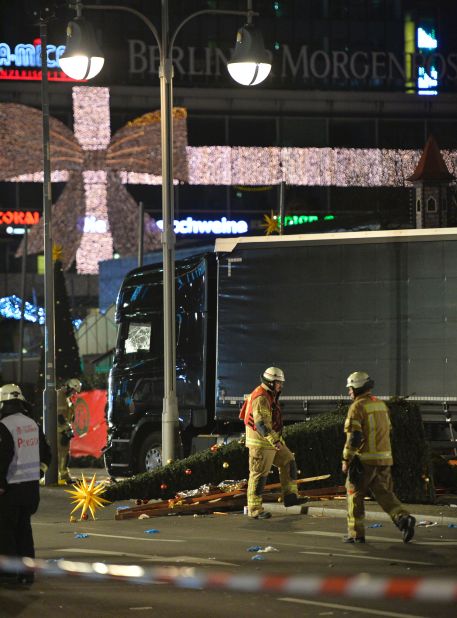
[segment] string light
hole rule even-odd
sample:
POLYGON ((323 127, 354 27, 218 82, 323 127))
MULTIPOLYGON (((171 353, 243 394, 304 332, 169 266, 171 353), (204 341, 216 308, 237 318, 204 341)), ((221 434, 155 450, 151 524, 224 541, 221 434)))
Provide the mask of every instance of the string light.
MULTIPOLYGON (((5 318, 20 320, 21 318, 22 299, 15 295, 12 296, 0 298, 0 315, 5 318)), ((43 308, 32 304, 27 301, 26 300, 24 310, 24 319, 27 321, 40 324, 44 324, 45 318, 45 313, 43 308)))
MULTIPOLYGON (((21 310, 22 302, 21 298, 13 294, 12 296, 0 298, 0 315, 5 318, 19 320, 21 319, 21 310)), ((24 318, 25 320, 33 323, 44 324, 45 320, 45 309, 27 301, 26 300, 24 310, 24 318)), ((77 331, 79 329, 83 321, 82 319, 77 318, 72 320, 72 324, 77 331)))
MULTIPOLYGON (((55 118, 50 118, 51 182, 65 182, 66 186, 53 208, 53 234, 63 245, 62 263, 66 270, 76 260, 78 273, 97 273, 99 260, 112 258, 114 249, 121 255, 130 255, 136 251, 138 206, 123 184, 161 185, 160 112, 152 112, 130 122, 110 137, 109 88, 73 87, 74 125, 75 133, 55 118)), ((187 147, 186 109, 176 107, 173 111, 174 183, 184 182, 194 185, 230 186, 235 185, 258 186, 285 183, 292 186, 385 187, 407 186, 406 178, 414 171, 422 152, 418 150, 390 149, 243 147, 215 146, 187 147)), ((2 154, 0 180, 19 182, 43 182, 42 163, 42 113, 37 109, 14 103, 0 103, 0 150, 2 154)), ((152 219, 146 213, 144 248, 149 251, 160 247, 160 232, 152 219)), ((29 232, 29 253, 41 253, 43 246, 43 220, 29 232)), ((457 175, 457 150, 441 152, 451 174, 457 175)), ((22 245, 17 254, 22 255, 22 245)))

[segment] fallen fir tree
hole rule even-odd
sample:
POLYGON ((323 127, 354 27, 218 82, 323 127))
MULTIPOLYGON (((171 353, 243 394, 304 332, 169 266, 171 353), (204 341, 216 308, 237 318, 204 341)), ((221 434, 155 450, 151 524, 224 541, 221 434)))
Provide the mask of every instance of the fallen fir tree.
MULTIPOLYGON (((111 501, 131 499, 171 499, 177 492, 198 488, 205 484, 217 485, 225 480, 248 479, 248 450, 240 441, 234 441, 226 445, 202 451, 187 458, 108 486, 104 497, 111 501)), ((404 400, 393 400, 388 403, 393 427, 392 440, 395 464, 393 468, 395 491, 402 501, 412 503, 434 502, 434 491, 429 452, 425 439, 422 421, 418 407, 404 400)), ((331 474, 329 479, 313 486, 331 486, 344 484, 344 477, 341 471, 341 457, 344 441, 343 425, 348 406, 341 406, 337 411, 317 415, 309 421, 287 426, 284 431, 284 437, 289 447, 295 454, 300 477, 310 477, 325 474, 331 474)), ((277 471, 275 467, 267 482, 275 482, 278 478, 277 471)))

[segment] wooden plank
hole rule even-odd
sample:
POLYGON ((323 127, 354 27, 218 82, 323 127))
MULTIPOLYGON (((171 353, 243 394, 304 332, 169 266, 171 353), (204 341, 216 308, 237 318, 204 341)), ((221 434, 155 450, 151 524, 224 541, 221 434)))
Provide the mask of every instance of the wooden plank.
MULTIPOLYGON (((239 501, 239 506, 244 506, 240 499, 246 497, 247 489, 241 489, 230 492, 224 492, 189 498, 177 498, 139 505, 134 506, 117 511, 115 519, 128 519, 131 512, 131 517, 137 517, 142 514, 152 515, 156 515, 156 511, 167 512, 176 512, 176 508, 191 505, 203 505, 203 503, 230 498, 237 498, 239 501)), ((330 474, 305 478, 297 480, 297 484, 303 484, 321 480, 325 480, 329 478, 330 474)), ((273 483, 265 486, 265 492, 280 488, 281 483, 273 483)))
POLYGON ((196 503, 179 505, 172 508, 164 507, 147 510, 133 512, 129 509, 124 509, 116 512, 115 519, 117 520, 138 519, 142 514, 146 514, 149 518, 154 517, 173 515, 186 515, 211 513, 215 511, 226 510, 241 510, 246 503, 246 495, 242 501, 231 498, 217 500, 213 502, 208 502, 201 504, 196 503))

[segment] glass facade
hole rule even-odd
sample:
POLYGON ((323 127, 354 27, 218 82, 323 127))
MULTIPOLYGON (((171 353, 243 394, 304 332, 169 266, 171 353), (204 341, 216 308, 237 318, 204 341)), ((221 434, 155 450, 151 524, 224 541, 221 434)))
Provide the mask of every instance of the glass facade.
MULTIPOLYGON (((307 148, 421 149, 431 132, 442 149, 457 149, 457 6, 454 0, 254 0, 254 9, 261 14, 257 21, 273 60, 272 76, 255 91, 232 85, 224 66, 243 18, 232 16, 203 16, 189 22, 178 35, 174 57, 175 104, 187 107, 188 144, 193 147, 205 146, 307 148), (437 96, 417 97, 420 68, 437 75, 437 96)), ((159 107, 158 55, 150 32, 133 16, 102 10, 84 13, 94 25, 107 60, 101 75, 89 85, 111 87, 111 135, 132 119, 159 107)), ((351 225, 412 226, 411 189, 400 187, 287 186, 285 192, 285 209, 290 216, 318 218, 309 222, 308 230, 317 229, 324 216, 333 216, 334 227, 351 225)), ((206 186, 179 184, 176 188, 176 218, 216 219, 222 216, 248 220, 252 232, 263 233, 264 216, 279 211, 279 185, 259 187, 245 186, 206 186)), ((19 42, 33 42, 38 35, 32 19, 26 21, 14 2, 0 5, 0 41, 6 41, 12 50, 19 42)), ((0 183, 0 207, 28 210, 41 209, 41 184, 22 182, 19 192, 13 183, 0 183)), ((169 0, 171 30, 190 12, 205 9, 245 10, 246 0, 169 0)), ((51 93, 51 114, 72 128, 70 84, 54 84, 51 93)), ((33 100, 31 84, 0 81, 0 101, 18 101, 39 107, 39 86, 35 81, 37 95, 33 100)), ((160 186, 129 185, 128 190, 135 200, 143 202, 147 211, 159 219, 161 211, 160 186)), ((50 25, 49 41, 63 42, 66 19, 72 15, 60 6, 57 20, 50 25)), ((160 2, 134 0, 128 3, 160 25, 160 2)), ((19 268, 19 261, 13 258, 16 240, 0 246, 0 270, 19 268)), ((7 67, 7 48, 0 53, 1 69, 7 67)), ((57 199, 64 185, 53 184, 53 201, 57 199)))

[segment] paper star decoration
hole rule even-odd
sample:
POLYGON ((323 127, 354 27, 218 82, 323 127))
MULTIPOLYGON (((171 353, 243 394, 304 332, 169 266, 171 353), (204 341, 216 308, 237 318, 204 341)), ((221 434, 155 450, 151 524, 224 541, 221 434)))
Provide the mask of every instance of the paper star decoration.
POLYGON ((73 496, 72 502, 77 504, 71 512, 72 514, 79 509, 81 510, 80 520, 83 520, 86 513, 89 510, 94 520, 96 509, 100 507, 103 508, 109 501, 100 496, 107 490, 103 482, 96 485, 96 475, 94 475, 88 484, 83 473, 82 475, 82 480, 76 482, 73 490, 64 490, 73 496))
POLYGON ((270 235, 274 233, 279 233, 279 224, 276 215, 273 215, 273 212, 271 211, 270 215, 264 213, 264 224, 261 226, 265 228, 265 234, 270 235))

